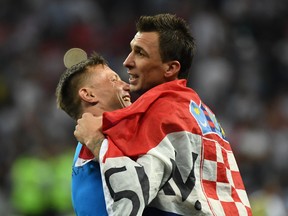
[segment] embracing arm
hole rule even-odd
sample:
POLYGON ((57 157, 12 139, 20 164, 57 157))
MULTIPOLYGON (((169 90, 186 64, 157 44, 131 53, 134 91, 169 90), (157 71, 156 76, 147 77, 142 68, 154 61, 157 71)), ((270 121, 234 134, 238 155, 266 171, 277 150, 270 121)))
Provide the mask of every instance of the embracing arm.
POLYGON ((82 144, 87 146, 90 151, 94 154, 96 160, 98 161, 99 159, 99 151, 102 143, 105 138, 102 132, 102 116, 100 117, 96 117, 94 116, 90 113, 84 113, 81 118, 77 120, 77 124, 75 128, 74 135, 78 141, 82 144))
MULTIPOLYGON (((155 148, 140 156, 138 159, 134 160, 126 156, 114 157, 109 157, 103 160, 103 157, 108 146, 107 142, 104 142, 101 148, 100 155, 100 163, 103 185, 106 204, 109 215, 142 215, 144 210, 157 195, 159 191, 172 175, 173 165, 172 161, 175 159, 175 155, 174 148, 168 140, 164 140, 155 148)), ((109 147, 111 148, 111 143, 109 143, 109 147)))
MULTIPOLYGON (((145 208, 149 205, 153 205, 156 197, 158 198, 159 190, 162 196, 163 191, 161 190, 171 177, 174 169, 174 163, 176 155, 174 144, 179 139, 168 135, 178 130, 178 118, 175 117, 175 108, 171 106, 167 107, 167 101, 160 102, 159 101, 148 107, 150 108, 142 111, 143 103, 140 104, 140 111, 135 112, 129 109, 117 116, 104 115, 104 132, 107 136, 108 142, 104 142, 100 151, 100 165, 106 204, 109 215, 142 215, 145 208), (175 118, 177 123, 174 123, 175 118)), ((171 190, 168 187, 166 191, 171 190)))

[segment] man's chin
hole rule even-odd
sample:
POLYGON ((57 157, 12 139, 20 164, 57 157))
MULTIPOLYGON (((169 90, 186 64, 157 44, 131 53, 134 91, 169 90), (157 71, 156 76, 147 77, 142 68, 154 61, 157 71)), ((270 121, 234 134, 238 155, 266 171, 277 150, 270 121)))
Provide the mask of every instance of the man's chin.
POLYGON ((130 106, 132 103, 130 102, 125 102, 124 105, 126 107, 130 106))

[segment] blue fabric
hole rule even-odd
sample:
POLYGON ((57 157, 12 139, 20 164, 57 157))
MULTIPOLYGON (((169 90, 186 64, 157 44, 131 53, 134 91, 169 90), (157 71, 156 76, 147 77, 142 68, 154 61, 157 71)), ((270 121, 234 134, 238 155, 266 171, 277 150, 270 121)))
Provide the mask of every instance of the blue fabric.
POLYGON ((75 167, 75 163, 78 157, 82 147, 81 143, 78 143, 74 157, 73 165, 72 170, 72 204, 75 212, 77 216, 107 216, 106 208, 103 191, 99 163, 92 161, 89 162, 84 165, 79 167, 75 167))

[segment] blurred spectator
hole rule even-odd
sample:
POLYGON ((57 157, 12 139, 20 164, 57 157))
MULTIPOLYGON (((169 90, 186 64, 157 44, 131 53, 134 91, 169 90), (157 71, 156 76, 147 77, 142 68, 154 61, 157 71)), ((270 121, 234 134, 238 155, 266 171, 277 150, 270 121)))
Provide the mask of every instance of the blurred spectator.
POLYGON ((250 203, 253 210, 253 215, 256 216, 286 216, 287 214, 286 208, 285 206, 283 197, 281 197, 282 194, 278 183, 274 181, 269 181, 271 182, 267 182, 263 188, 257 191, 253 192, 250 196, 250 203))
MULTIPOLYGON (((87 51, 96 50, 109 60, 112 67, 126 81, 127 75, 122 63, 130 48, 129 42, 134 34, 134 22, 138 16, 165 12, 176 13, 189 21, 198 46, 189 83, 215 112, 230 139, 245 184, 253 202, 260 203, 258 194, 267 201, 269 199, 265 214, 269 215, 271 205, 279 206, 274 215, 287 215, 288 199, 288 78, 288 7, 287 0, 239 0, 205 0, 201 1, 191 0, 156 0, 119 2, 112 0, 46 0, 42 1, 30 0, 2 0, 0 10, 0 139, 1 147, 0 160, 1 164, 0 177, 0 215, 13 215, 17 209, 9 201, 18 187, 14 177, 14 166, 25 156, 30 156, 33 161, 35 156, 42 161, 38 164, 54 161, 64 173, 71 171, 68 160, 64 163, 57 162, 58 153, 64 154, 74 148, 77 143, 73 136, 74 122, 63 112, 56 108, 54 91, 61 73, 65 69, 63 63, 63 55, 70 47, 79 47, 87 51), (268 185, 272 175, 278 185, 268 185)), ((56 192, 51 199, 58 200, 60 206, 69 206, 71 201, 56 192)), ((49 206, 54 205, 54 214, 64 214, 50 199, 49 206)), ((69 185, 69 179, 62 178, 63 182, 69 185)), ((29 200, 24 195, 21 199, 29 200)), ((45 215, 44 211, 38 215, 45 215)))
POLYGON ((13 186, 11 192, 11 203, 16 214, 31 216, 45 215, 50 216, 55 215, 64 215, 73 214, 70 195, 70 184, 71 170, 66 168, 71 166, 71 152, 67 153, 63 152, 50 158, 43 158, 36 155, 34 156, 31 155, 18 157, 11 166, 11 180, 13 186))

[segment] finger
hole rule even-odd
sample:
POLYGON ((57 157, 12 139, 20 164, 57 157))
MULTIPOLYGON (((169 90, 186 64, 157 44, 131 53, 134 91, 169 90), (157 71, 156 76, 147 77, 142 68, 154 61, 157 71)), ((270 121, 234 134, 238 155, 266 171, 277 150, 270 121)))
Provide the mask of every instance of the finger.
POLYGON ((74 131, 74 136, 77 136, 79 133, 80 128, 79 125, 76 125, 74 131))
POLYGON ((87 113, 83 113, 82 116, 82 118, 88 118, 89 116, 89 118, 93 116, 91 113, 85 112, 87 113))
POLYGON ((82 118, 79 118, 77 121, 77 125, 81 122, 82 118))
POLYGON ((73 133, 74 133, 74 135, 76 138, 77 140, 78 133, 79 132, 75 129, 73 133))

